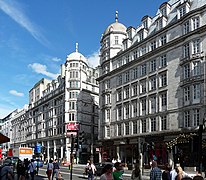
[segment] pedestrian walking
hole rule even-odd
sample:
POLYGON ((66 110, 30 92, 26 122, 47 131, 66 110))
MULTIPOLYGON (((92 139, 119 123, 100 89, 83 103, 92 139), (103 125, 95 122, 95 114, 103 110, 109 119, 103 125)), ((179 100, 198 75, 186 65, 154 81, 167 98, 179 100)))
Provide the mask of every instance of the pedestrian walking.
POLYGON ((96 168, 92 161, 89 161, 87 164, 86 169, 88 176, 88 180, 94 180, 94 176, 96 172, 96 168))
POLYGON ((47 169, 46 173, 48 178, 48 180, 51 180, 51 176, 53 171, 53 164, 51 159, 50 159, 47 165, 47 169))
POLYGON ((21 162, 21 166, 19 168, 20 173, 18 174, 20 175, 18 180, 25 180, 26 178, 26 168, 24 162, 21 162))
POLYGON ((150 180, 161 180, 162 178, 162 171, 161 171, 159 167, 158 169, 157 162, 156 161, 152 161, 152 169, 150 173, 150 180))
POLYGON ((14 176, 13 172, 11 168, 12 164, 10 161, 9 163, 5 164, 2 168, 0 174, 0 179, 3 180, 13 180, 14 176))
POLYGON ((116 162, 114 165, 115 169, 113 173, 113 179, 116 180, 122 180, 123 178, 123 176, 122 176, 124 172, 122 166, 120 162, 116 162))
POLYGON ((55 159, 53 163, 53 167, 52 180, 53 180, 54 176, 56 176, 56 180, 58 178, 58 174, 60 169, 59 164, 57 161, 57 159, 55 159))
POLYGON ((112 171, 113 173, 113 168, 112 164, 107 164, 103 167, 102 174, 100 177, 100 180, 113 180, 112 171))
POLYGON ((34 180, 34 178, 36 166, 33 159, 32 158, 28 167, 30 173, 31 179, 32 180, 34 180))
POLYGON ((170 180, 170 174, 171 168, 168 163, 166 163, 164 169, 163 173, 162 174, 162 180, 170 180))
POLYGON ((142 180, 141 172, 140 168, 139 163, 136 163, 133 170, 132 171, 131 179, 134 180, 142 180))
POLYGON ((176 175, 175 180, 182 180, 182 179, 184 176, 182 168, 180 166, 176 168, 177 176, 176 175))

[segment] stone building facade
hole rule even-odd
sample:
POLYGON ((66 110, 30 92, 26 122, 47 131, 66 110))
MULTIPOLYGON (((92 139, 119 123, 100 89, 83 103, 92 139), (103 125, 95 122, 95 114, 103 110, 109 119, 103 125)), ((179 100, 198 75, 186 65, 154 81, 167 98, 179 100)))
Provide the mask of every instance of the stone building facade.
MULTIPOLYGON (((172 163, 184 161, 187 166, 195 166, 198 160, 198 129, 205 119, 205 110, 206 100, 205 93, 206 89, 205 84, 205 71, 206 27, 206 2, 199 0, 171 0, 160 5, 156 15, 153 18, 147 15, 142 18, 141 23, 137 28, 131 27, 126 28, 123 24, 118 21, 118 13, 116 13, 116 21, 107 27, 101 39, 100 60, 100 76, 98 80, 100 84, 100 131, 101 151, 103 159, 112 158, 117 158, 123 162, 131 164, 141 158, 142 165, 147 165, 154 157, 160 165, 167 162, 172 163)), ((203 132, 203 139, 206 137, 203 132)))

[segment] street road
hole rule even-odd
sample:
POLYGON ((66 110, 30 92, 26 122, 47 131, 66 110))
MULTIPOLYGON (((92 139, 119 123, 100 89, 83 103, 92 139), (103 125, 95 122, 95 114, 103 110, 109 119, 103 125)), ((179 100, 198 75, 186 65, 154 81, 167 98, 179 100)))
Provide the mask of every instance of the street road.
MULTIPOLYGON (((73 167, 72 176, 72 180, 82 180, 87 179, 87 176, 83 175, 84 170, 84 166, 76 166, 78 167, 73 167)), ((61 170, 60 170, 64 180, 70 180, 70 171, 68 167, 64 167, 60 166, 61 170)), ((36 177, 35 180, 44 180, 42 179, 46 180, 47 179, 46 176, 46 166, 45 164, 43 168, 40 168, 39 173, 39 177, 36 177)), ((124 180, 128 180, 131 179, 130 176, 130 174, 125 173, 124 177, 123 175, 124 180)), ((96 180, 100 179, 97 175, 95 178, 96 180)))

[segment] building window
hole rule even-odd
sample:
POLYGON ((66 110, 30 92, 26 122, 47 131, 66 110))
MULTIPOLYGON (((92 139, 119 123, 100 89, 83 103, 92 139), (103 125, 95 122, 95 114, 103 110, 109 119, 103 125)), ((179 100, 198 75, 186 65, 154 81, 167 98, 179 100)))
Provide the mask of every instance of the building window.
POLYGON ((133 56, 134 60, 138 58, 138 51, 137 50, 133 52, 133 56))
POLYGON ((121 136, 121 124, 118 124, 118 136, 121 136))
POLYGON ((179 14, 180 18, 184 16, 186 13, 186 6, 181 6, 183 7, 179 8, 179 14))
POLYGON ((141 106, 142 112, 146 111, 146 98, 142 98, 141 101, 141 106))
POLYGON ((167 73, 166 72, 161 74, 160 75, 160 87, 168 86, 167 85, 167 73))
POLYGON ((189 111, 185 111, 184 114, 184 127, 190 127, 190 112, 189 111))
POLYGON ((193 87, 193 100, 199 100, 200 98, 200 84, 194 84, 193 87))
POLYGON ((125 82, 129 82, 130 80, 130 72, 128 70, 125 74, 125 82))
POLYGON ((140 83, 140 93, 143 94, 141 93, 146 93, 146 80, 142 80, 140 83))
POLYGON ((156 41, 152 41, 154 42, 151 42, 150 48, 151 50, 152 51, 156 49, 156 41))
POLYGON ((162 15, 166 17, 167 17, 167 8, 165 7, 160 10, 162 15))
POLYGON ((144 21, 143 22, 143 26, 146 30, 148 27, 148 21, 146 20, 144 21))
POLYGON ((200 65, 201 65, 200 61, 196 61, 192 63, 193 67, 193 76, 201 75, 200 74, 200 65))
POLYGON ((155 113, 156 111, 156 96, 152 96, 151 98, 150 96, 150 113, 155 113))
POLYGON ((201 53, 200 52, 200 40, 198 39, 196 40, 194 40, 193 43, 193 54, 201 53))
POLYGON ((167 42, 167 40, 166 35, 164 35, 160 37, 160 46, 162 46, 166 44, 167 42))
POLYGON ((132 85, 132 96, 137 96, 137 86, 138 88, 137 83, 133 84, 132 85))
POLYGON ((110 94, 108 94, 104 97, 106 97, 105 101, 107 102, 104 104, 110 104, 111 103, 110 94))
POLYGON ((120 89, 118 90, 117 91, 117 101, 122 101, 122 90, 120 89))
POLYGON ((133 122, 133 134, 137 134, 137 122, 135 122, 137 121, 133 122))
POLYGON ((160 68, 166 67, 167 65, 167 58, 166 54, 161 56, 160 57, 160 68))
POLYGON ((147 71, 146 73, 146 63, 142 65, 141 66, 141 76, 142 76, 146 75, 147 71))
POLYGON ((161 130, 167 130, 167 117, 165 116, 161 116, 161 130))
POLYGON ((198 29, 200 25, 200 21, 199 17, 194 17, 196 18, 192 18, 192 28, 193 30, 198 29))
POLYGON ((167 106, 167 93, 165 92, 166 93, 162 93, 161 96, 161 105, 163 106, 167 106))
POLYGON ((150 90, 155 90, 156 88, 156 76, 153 76, 149 78, 150 88, 150 90))
POLYGON ((132 108, 133 112, 132 117, 137 117, 137 101, 133 101, 132 104, 132 108))
POLYGON ((118 42, 118 36, 115 36, 115 45, 116 45, 120 44, 118 42))
POLYGON ((141 53, 142 55, 146 54, 146 46, 145 46, 141 48, 141 53))
POLYGON ((159 19, 156 23, 156 30, 161 30, 159 29, 163 28, 163 18, 159 19))
POLYGON ((190 77, 190 66, 191 65, 187 64, 185 65, 184 66, 184 79, 186 79, 190 77))
POLYGON ((106 136, 105 134, 106 137, 110 137, 110 127, 108 126, 106 126, 106 134, 105 132, 106 136))
POLYGON ((152 72, 156 71, 156 60, 151 60, 150 63, 150 72, 152 72))
POLYGON ((190 100, 190 87, 188 86, 184 88, 184 101, 186 102, 190 100))
POLYGON ((124 106, 125 110, 125 119, 128 119, 129 117, 129 103, 125 104, 125 108, 124 106))
POLYGON ((137 79, 138 77, 138 68, 137 67, 133 69, 133 79, 137 79))
POLYGON ((122 106, 118 106, 117 109, 117 111, 118 115, 117 114, 118 120, 120 120, 122 119, 122 106))
POLYGON ((119 75, 118 78, 118 85, 122 85, 122 75, 119 75))
POLYGON ((129 97, 129 89, 130 91, 129 86, 126 86, 124 89, 124 99, 128 99, 129 97))
POLYGON ((190 32, 190 24, 189 20, 187 21, 183 24, 183 34, 186 34, 190 32))
POLYGON ((143 119, 142 122, 142 133, 146 132, 146 119, 143 119))
POLYGON ((157 131, 156 130, 156 118, 154 117, 155 118, 151 118, 151 132, 157 131))
POLYGON ((183 50, 183 56, 184 58, 188 58, 190 55, 190 50, 189 43, 185 44, 184 43, 183 50))
POLYGON ((193 112, 193 120, 194 126, 199 126, 200 122, 200 110, 199 109, 195 109, 193 112))
POLYGON ((111 117, 109 116, 111 116, 110 113, 110 109, 107 109, 106 112, 106 119, 108 123, 111 117))
POLYGON ((126 123, 125 124, 125 135, 129 135, 129 122, 128 122, 126 123))
POLYGON ((144 32, 142 30, 139 34, 139 38, 141 42, 144 38, 144 32))

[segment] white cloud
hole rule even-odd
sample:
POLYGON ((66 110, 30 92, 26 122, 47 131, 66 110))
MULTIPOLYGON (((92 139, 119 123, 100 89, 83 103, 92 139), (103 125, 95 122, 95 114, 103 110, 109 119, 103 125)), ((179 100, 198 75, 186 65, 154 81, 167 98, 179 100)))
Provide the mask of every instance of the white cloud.
POLYGON ((25 95, 22 93, 18 92, 15 90, 10 90, 9 93, 15 96, 23 97, 25 95))
POLYGON ((52 60, 52 61, 56 62, 60 62, 61 60, 61 59, 57 57, 53 57, 52 60))
POLYGON ((8 1, 0 0, 0 9, 9 16, 20 25, 24 28, 37 40, 41 43, 47 46, 49 46, 49 42, 46 39, 40 32, 38 28, 34 25, 24 13, 22 10, 21 6, 15 1, 8 1))
POLYGON ((59 74, 55 74, 47 71, 47 67, 48 66, 37 63, 32 63, 34 64, 29 64, 28 67, 32 68, 33 71, 39 74, 42 74, 53 79, 56 79, 57 78, 59 74))
POLYGON ((89 65, 93 67, 98 67, 96 66, 100 65, 99 60, 100 59, 99 56, 99 50, 96 52, 95 52, 87 57, 89 65))

